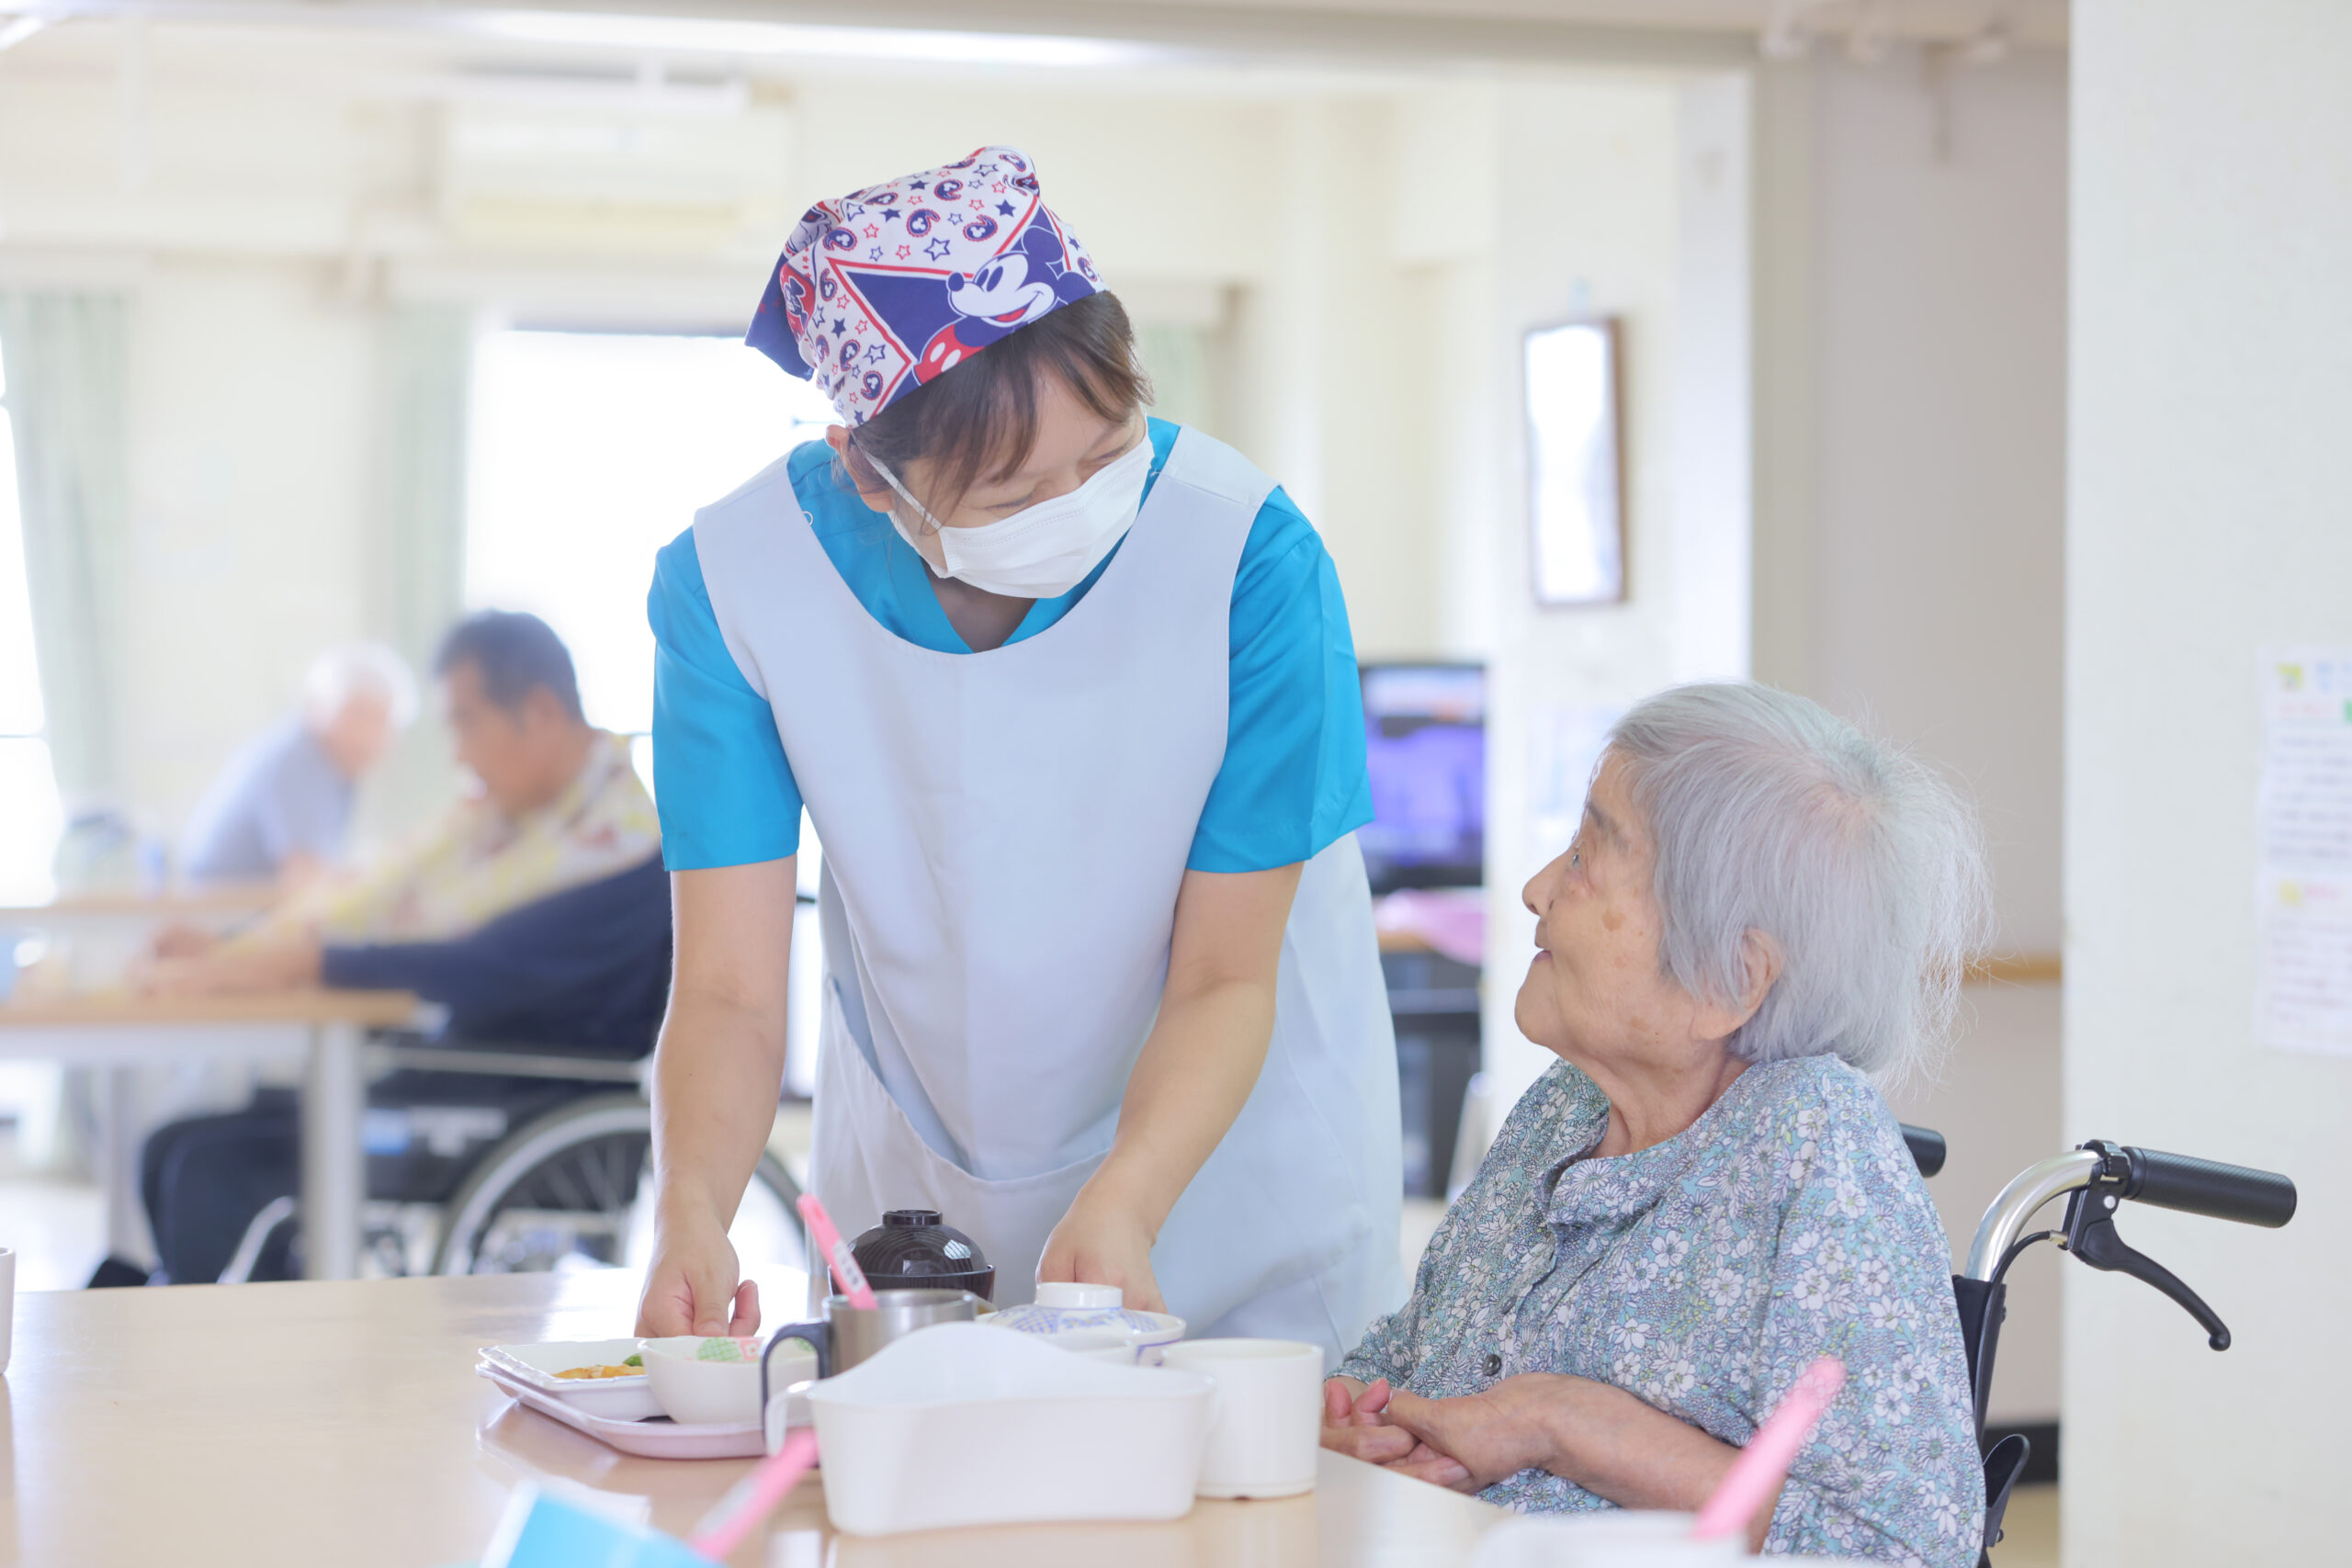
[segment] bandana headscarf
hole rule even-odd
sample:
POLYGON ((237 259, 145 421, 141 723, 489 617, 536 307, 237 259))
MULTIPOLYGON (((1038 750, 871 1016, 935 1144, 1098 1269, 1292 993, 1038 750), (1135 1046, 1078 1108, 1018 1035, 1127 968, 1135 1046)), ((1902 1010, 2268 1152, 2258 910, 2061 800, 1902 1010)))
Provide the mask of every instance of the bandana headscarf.
POLYGON ((1030 160, 1011 148, 989 146, 953 164, 908 175, 814 206, 800 219, 773 274, 745 341, 796 376, 812 378, 853 428, 1014 330, 1102 288, 1091 260, 1044 203, 1030 160))

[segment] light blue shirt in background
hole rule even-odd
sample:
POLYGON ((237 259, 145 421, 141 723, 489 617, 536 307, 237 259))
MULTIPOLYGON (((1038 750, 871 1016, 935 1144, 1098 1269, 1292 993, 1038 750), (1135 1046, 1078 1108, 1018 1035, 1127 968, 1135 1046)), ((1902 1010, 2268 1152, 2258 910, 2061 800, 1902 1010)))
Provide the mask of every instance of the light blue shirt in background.
POLYGON ((193 811, 181 842, 179 869, 183 877, 197 884, 268 881, 297 853, 332 863, 344 851, 356 790, 353 781, 338 771, 299 716, 281 720, 234 753, 193 811))
MULTIPOLYGON (((1238 560, 1230 608, 1227 751, 1203 810, 1187 864, 1195 871, 1246 873, 1304 862, 1372 818, 1360 685, 1346 611, 1334 566, 1312 525, 1279 489, 1259 511, 1238 560)), ((722 641, 690 528, 660 552, 648 610, 657 646, 653 752, 665 863, 673 870, 752 863, 796 853, 802 798, 767 705, 751 687, 722 641)), ((926 564, 885 519, 835 479, 831 448, 812 441, 791 454, 788 470, 795 496, 841 578, 876 621, 900 637, 935 652, 969 653, 936 600, 926 564)), ((1092 588, 1111 557, 1068 594, 1036 601, 1008 640, 1014 643, 1049 628, 1092 588)), ((1150 492, 1180 427, 1152 419, 1150 492)))

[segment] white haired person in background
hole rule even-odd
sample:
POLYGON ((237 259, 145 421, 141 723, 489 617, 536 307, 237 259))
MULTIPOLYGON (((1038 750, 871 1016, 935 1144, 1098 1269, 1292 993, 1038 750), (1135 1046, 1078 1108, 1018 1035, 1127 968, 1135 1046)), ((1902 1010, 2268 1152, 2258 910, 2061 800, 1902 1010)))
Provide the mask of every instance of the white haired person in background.
POLYGON ((413 674, 396 653, 382 645, 361 643, 328 649, 312 661, 305 679, 300 708, 238 749, 193 811, 180 848, 180 874, 192 885, 277 882, 290 889, 341 862, 357 783, 385 754, 393 738, 416 715, 417 691, 413 674))
POLYGON ((1518 1027, 1562 1059, 1528 1090, 1431 1242, 1407 1305, 1374 1325, 1326 1387, 1326 1445, 1521 1509, 1697 1508, 1777 1401, 1816 1356, 1844 1361, 1845 1387, 1750 1534, 1753 1549, 1967 1568, 1980 1554, 1984 1494, 1945 1235, 1892 1114, 1872 1083, 1924 1069, 1952 1018, 1963 969, 1988 931, 1986 875, 1974 814, 1929 770, 1802 698, 1752 684, 1700 684, 1668 691, 1636 706, 1611 732, 1573 844, 1526 886, 1539 948, 1515 1003, 1518 1027))

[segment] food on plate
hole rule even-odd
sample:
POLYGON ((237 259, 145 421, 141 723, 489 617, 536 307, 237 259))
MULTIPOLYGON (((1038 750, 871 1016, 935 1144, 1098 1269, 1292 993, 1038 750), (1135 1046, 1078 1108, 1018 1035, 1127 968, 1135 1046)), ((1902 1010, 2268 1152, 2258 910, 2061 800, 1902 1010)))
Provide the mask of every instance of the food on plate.
POLYGON ((632 1355, 622 1364, 596 1364, 563 1370, 553 1374, 559 1379, 572 1380, 605 1379, 640 1375, 644 1370, 641 1356, 632 1355))

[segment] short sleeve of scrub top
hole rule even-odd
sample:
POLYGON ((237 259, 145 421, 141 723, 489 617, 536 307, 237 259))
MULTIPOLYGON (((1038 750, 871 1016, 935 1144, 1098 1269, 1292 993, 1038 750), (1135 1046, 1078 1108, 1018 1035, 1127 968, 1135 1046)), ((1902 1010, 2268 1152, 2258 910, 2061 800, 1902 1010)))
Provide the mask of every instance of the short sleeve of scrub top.
MULTIPOLYGON (((1228 749, 1203 807, 1187 865, 1217 874, 1266 870, 1304 861, 1373 818, 1358 673, 1337 572, 1316 531, 1287 496, 1276 489, 1253 520, 1237 570, 1229 620, 1228 749)), ((742 676, 717 627, 690 527, 659 552, 648 612, 656 642, 653 761, 665 863, 672 871, 753 863, 796 852, 802 799, 768 706, 742 676)), ((884 520, 833 479, 831 450, 821 441, 803 445, 788 459, 793 490, 834 567, 867 611, 894 634, 937 652, 968 652, 930 589, 927 566, 884 520)), ((1044 631, 1088 592, 1115 552, 1067 595, 1035 601, 1009 642, 1044 631)), ((1155 481, 1179 432, 1171 423, 1149 421, 1155 481)))

